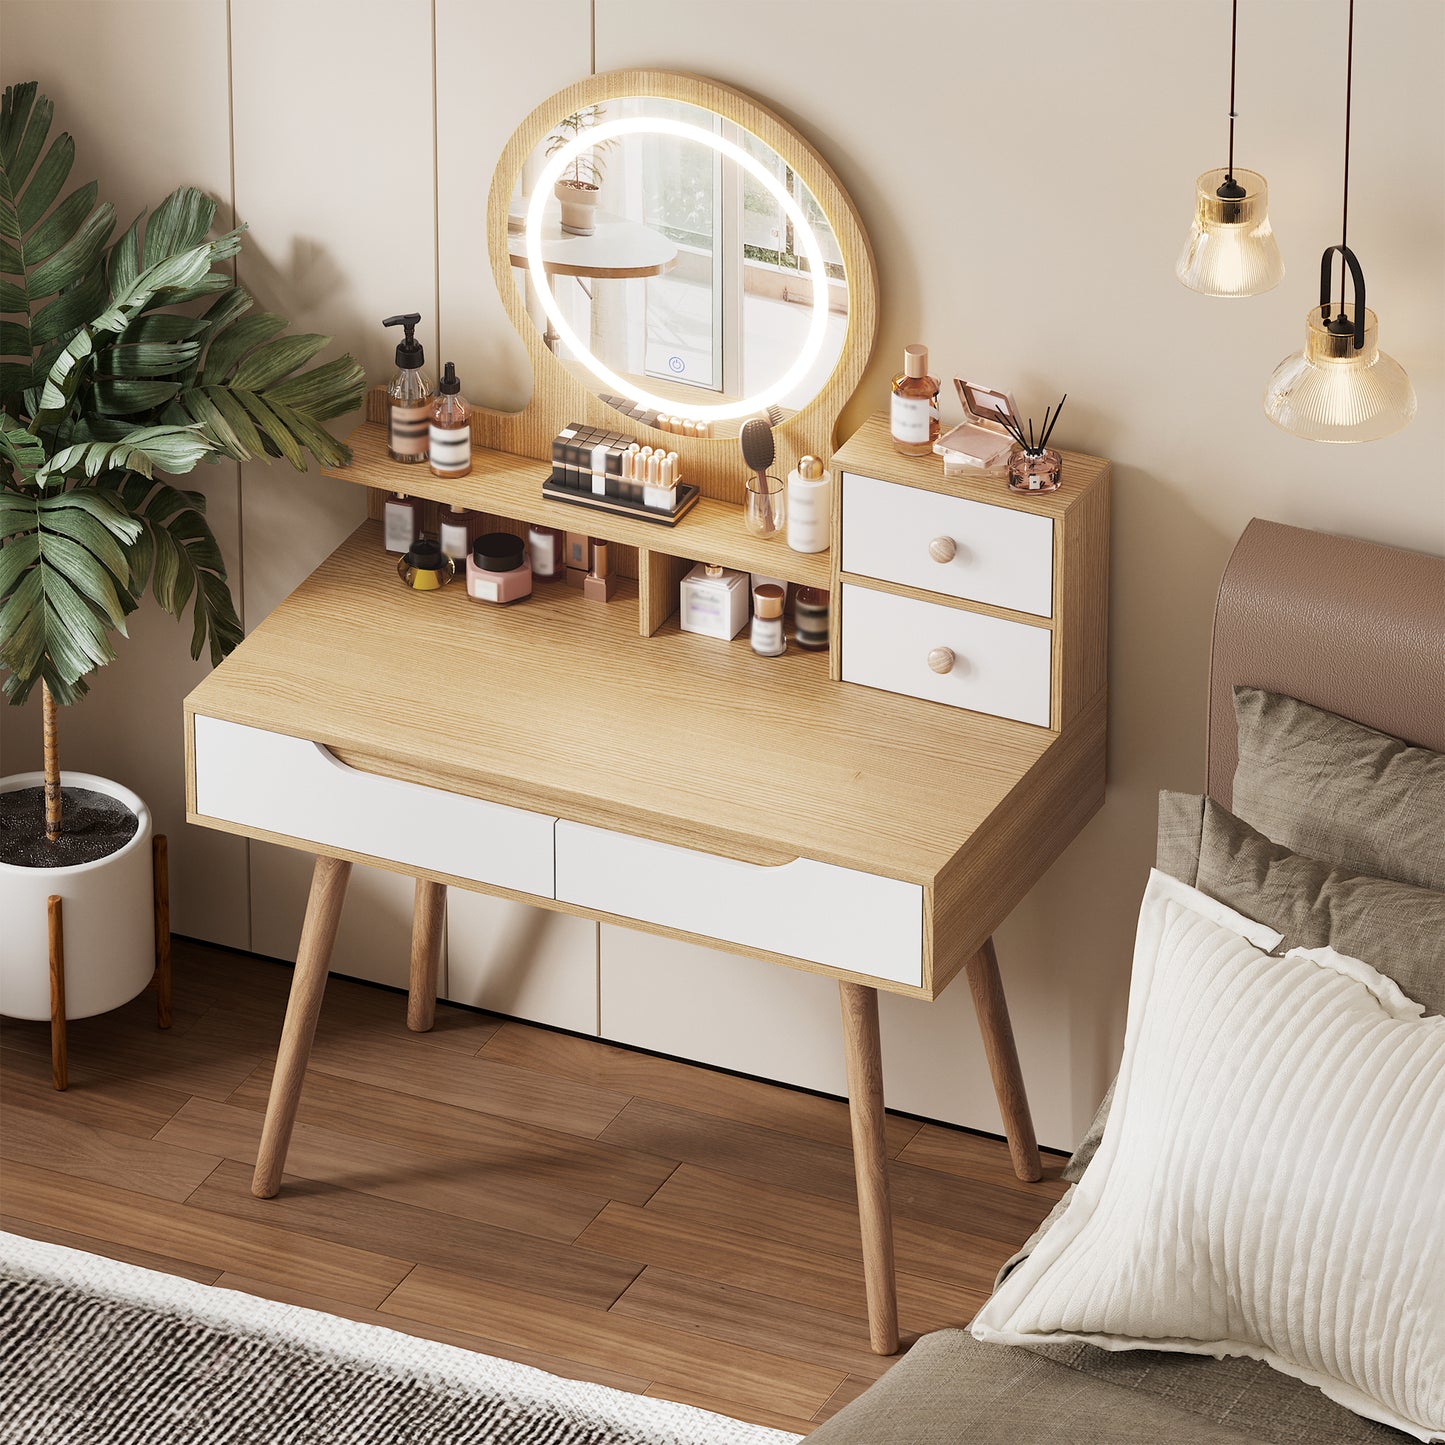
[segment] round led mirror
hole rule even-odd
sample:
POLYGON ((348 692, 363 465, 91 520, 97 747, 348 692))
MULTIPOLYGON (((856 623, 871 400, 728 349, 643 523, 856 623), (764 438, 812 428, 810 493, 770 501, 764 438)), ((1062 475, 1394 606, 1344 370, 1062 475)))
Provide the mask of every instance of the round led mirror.
POLYGON ((633 72, 595 78, 552 98, 519 130, 493 184, 493 208, 507 186, 506 254, 513 314, 523 313, 549 358, 586 391, 631 423, 699 438, 735 437, 744 419, 767 412, 778 426, 804 412, 840 381, 850 393, 862 366, 841 365, 863 339, 863 361, 872 342, 873 276, 856 217, 825 165, 781 121, 738 93, 692 77, 633 72))

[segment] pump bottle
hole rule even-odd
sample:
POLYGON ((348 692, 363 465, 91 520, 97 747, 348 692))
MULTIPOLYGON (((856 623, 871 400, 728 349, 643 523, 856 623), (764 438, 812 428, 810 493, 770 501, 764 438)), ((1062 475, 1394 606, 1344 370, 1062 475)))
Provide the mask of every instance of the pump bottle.
POLYGON ((427 462, 433 388, 423 369, 424 349, 413 333, 421 318, 419 313, 407 313, 386 318, 382 324, 389 327, 398 325, 404 327, 404 339, 395 349, 396 370, 387 389, 388 413, 388 451, 393 460, 404 463, 414 464, 427 462))

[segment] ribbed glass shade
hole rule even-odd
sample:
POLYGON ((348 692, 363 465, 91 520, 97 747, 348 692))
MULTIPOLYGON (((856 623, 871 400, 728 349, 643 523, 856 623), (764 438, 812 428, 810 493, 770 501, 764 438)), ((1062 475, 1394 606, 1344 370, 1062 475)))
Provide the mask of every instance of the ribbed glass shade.
POLYGON ((1236 168, 1232 178, 1245 190, 1242 197, 1222 197, 1217 193, 1231 174, 1222 168, 1205 172, 1197 179, 1195 213, 1187 240, 1176 265, 1176 276, 1187 287, 1202 294, 1219 297, 1248 297, 1271 290, 1284 276, 1284 266, 1267 214, 1267 185, 1262 175, 1236 168))
MULTIPOLYGON (((1263 398, 1267 417, 1281 428, 1309 440, 1340 443, 1370 441, 1390 435, 1405 426, 1415 415, 1418 399, 1407 374, 1397 362, 1377 348, 1377 315, 1365 307, 1364 347, 1356 351, 1353 334, 1327 329, 1323 307, 1314 307, 1308 315, 1305 349, 1285 359, 1274 371, 1263 398)), ((1342 306, 1351 326, 1355 317, 1354 302, 1342 306)), ((1337 316, 1342 308, 1337 303, 1330 313, 1337 316)))

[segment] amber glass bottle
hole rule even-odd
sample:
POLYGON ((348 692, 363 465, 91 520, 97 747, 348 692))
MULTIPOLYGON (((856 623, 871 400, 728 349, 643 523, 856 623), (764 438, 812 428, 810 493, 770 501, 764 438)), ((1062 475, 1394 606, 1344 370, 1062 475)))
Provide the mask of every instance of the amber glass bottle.
POLYGON ((939 381, 927 373, 928 354, 926 346, 915 344, 905 347, 905 370, 893 379, 890 415, 891 434, 896 450, 908 456, 928 456, 940 432, 939 381))

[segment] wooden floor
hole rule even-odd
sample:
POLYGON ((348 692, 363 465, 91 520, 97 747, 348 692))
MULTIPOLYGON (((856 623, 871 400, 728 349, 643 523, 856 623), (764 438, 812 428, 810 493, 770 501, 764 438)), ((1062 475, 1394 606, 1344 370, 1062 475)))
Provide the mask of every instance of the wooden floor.
MULTIPOLYGON (((55 1094, 49 1079, 48 1025, 6 1020, 0 1030, 0 1217, 2 1228, 212 1283, 422 1335, 570 1375, 804 1433, 866 1388, 892 1363, 869 1353, 845 1104, 456 1008, 439 1007, 434 1033, 408 1034, 402 995, 345 980, 331 981, 280 1198, 260 1202, 248 1189, 290 971, 277 964, 177 941, 174 1028, 158 1033, 149 994, 117 1012, 70 1026, 70 1091, 55 1094)), ((890 1115, 888 1130, 904 1338, 971 1319, 998 1268, 1064 1191, 1054 1157, 1040 1185, 1015 1181, 1004 1144, 890 1115)))

